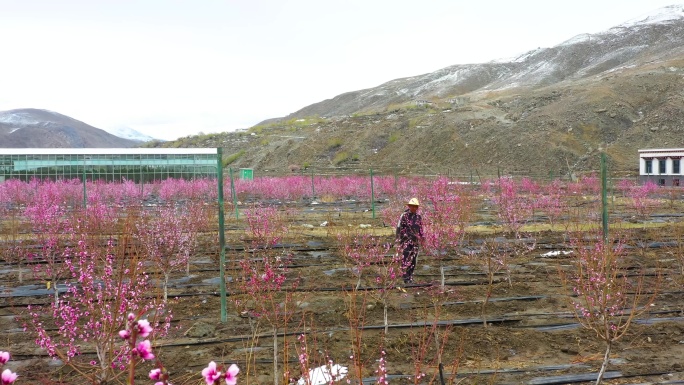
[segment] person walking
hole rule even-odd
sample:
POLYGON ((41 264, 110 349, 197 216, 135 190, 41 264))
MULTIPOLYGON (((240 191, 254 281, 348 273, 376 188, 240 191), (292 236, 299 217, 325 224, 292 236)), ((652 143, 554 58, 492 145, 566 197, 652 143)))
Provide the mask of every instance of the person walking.
POLYGON ((396 241, 398 249, 403 254, 402 269, 404 272, 402 277, 405 283, 413 283, 413 273, 416 265, 419 246, 423 241, 422 217, 417 212, 420 205, 417 198, 411 198, 407 204, 407 208, 400 216, 396 229, 396 241))

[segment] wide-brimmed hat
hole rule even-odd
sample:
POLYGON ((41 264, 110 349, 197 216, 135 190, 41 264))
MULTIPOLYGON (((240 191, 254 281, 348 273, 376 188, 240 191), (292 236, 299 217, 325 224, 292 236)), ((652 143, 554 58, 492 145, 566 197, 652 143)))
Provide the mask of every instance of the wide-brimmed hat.
POLYGON ((420 206, 419 202, 417 198, 411 198, 407 204, 407 205, 414 206, 420 206))

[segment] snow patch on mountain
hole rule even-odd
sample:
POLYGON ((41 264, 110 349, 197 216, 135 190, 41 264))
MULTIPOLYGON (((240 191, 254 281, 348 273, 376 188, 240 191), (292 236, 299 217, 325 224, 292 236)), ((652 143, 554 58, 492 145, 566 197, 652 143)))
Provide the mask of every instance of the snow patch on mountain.
POLYGON ((565 41, 558 45, 559 46, 567 46, 580 43, 587 42, 591 42, 592 40, 593 35, 592 34, 588 34, 584 33, 586 34, 581 34, 577 35, 572 38, 565 41))
POLYGON ((531 50, 512 56, 504 57, 492 60, 488 63, 496 64, 507 63, 521 63, 525 61, 529 58, 532 57, 539 52, 541 52, 546 48, 539 48, 531 50))
POLYGON ((56 112, 43 109, 19 109, 17 110, 0 111, 0 124, 5 124, 15 126, 15 131, 18 129, 29 126, 40 125, 46 127, 54 124, 46 114, 53 116, 53 119, 58 120, 64 118, 64 116, 56 112))
MULTIPOLYGON (((41 122, 33 117, 31 117, 30 113, 22 112, 17 112, 8 111, 4 112, 0 112, 0 123, 18 126, 37 124, 41 122)), ((20 126, 16 129, 21 128, 20 126)))
POLYGON ((680 4, 676 5, 667 6, 627 21, 614 28, 618 28, 622 27, 627 28, 641 25, 656 24, 661 24, 666 23, 684 18, 684 5, 680 4))
POLYGON ((151 141, 156 139, 148 135, 142 133, 132 128, 124 126, 119 127, 103 129, 111 134, 121 138, 143 142, 151 141))

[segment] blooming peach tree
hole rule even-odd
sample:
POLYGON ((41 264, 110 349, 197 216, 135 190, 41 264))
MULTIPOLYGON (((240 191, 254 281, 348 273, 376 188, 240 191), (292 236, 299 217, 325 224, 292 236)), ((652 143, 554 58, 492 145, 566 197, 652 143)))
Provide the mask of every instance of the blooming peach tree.
POLYGON ((619 240, 615 242, 599 240, 592 244, 574 243, 577 257, 573 271, 569 275, 563 274, 564 281, 572 287, 572 291, 576 296, 572 301, 576 317, 583 327, 595 332, 597 338, 605 343, 605 353, 602 365, 595 384, 600 384, 609 361, 609 357, 614 343, 625 335, 636 316, 648 310, 654 299, 658 287, 652 287, 652 294, 646 295, 643 284, 644 275, 640 274, 635 277, 630 277, 626 267, 620 263, 627 258, 624 246, 624 241, 619 240))
MULTIPOLYGON (((66 284, 67 290, 57 303, 53 303, 49 308, 29 306, 30 321, 24 327, 36 335, 36 344, 54 358, 58 358, 74 369, 78 374, 92 383, 104 383, 120 376, 131 356, 137 354, 141 357, 151 358, 145 352, 149 346, 149 341, 141 346, 133 347, 119 342, 118 331, 130 322, 127 312, 138 314, 154 313, 158 317, 155 323, 158 336, 164 335, 170 325, 171 315, 166 309, 163 302, 149 298, 151 287, 141 259, 124 258, 124 247, 116 247, 111 239, 104 249, 92 249, 82 237, 67 263, 72 281, 66 284), (94 349, 97 360, 84 361, 82 354, 84 348, 94 349)), ((146 334, 148 329, 144 328, 142 334, 146 334)))

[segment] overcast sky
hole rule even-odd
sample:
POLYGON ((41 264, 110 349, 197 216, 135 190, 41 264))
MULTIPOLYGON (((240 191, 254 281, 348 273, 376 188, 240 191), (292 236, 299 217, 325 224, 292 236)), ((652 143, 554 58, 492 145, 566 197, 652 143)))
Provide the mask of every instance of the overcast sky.
POLYGON ((413 0, 239 0, 0 0, 0 111, 17 108, 40 108, 58 112, 100 128, 130 127, 157 138, 170 139, 188 135, 247 128, 263 120, 286 115, 308 105, 346 92, 377 86, 389 80, 431 72, 455 64, 479 63, 513 56, 540 47, 551 47, 582 33, 598 32, 678 1, 644 0, 413 0))

